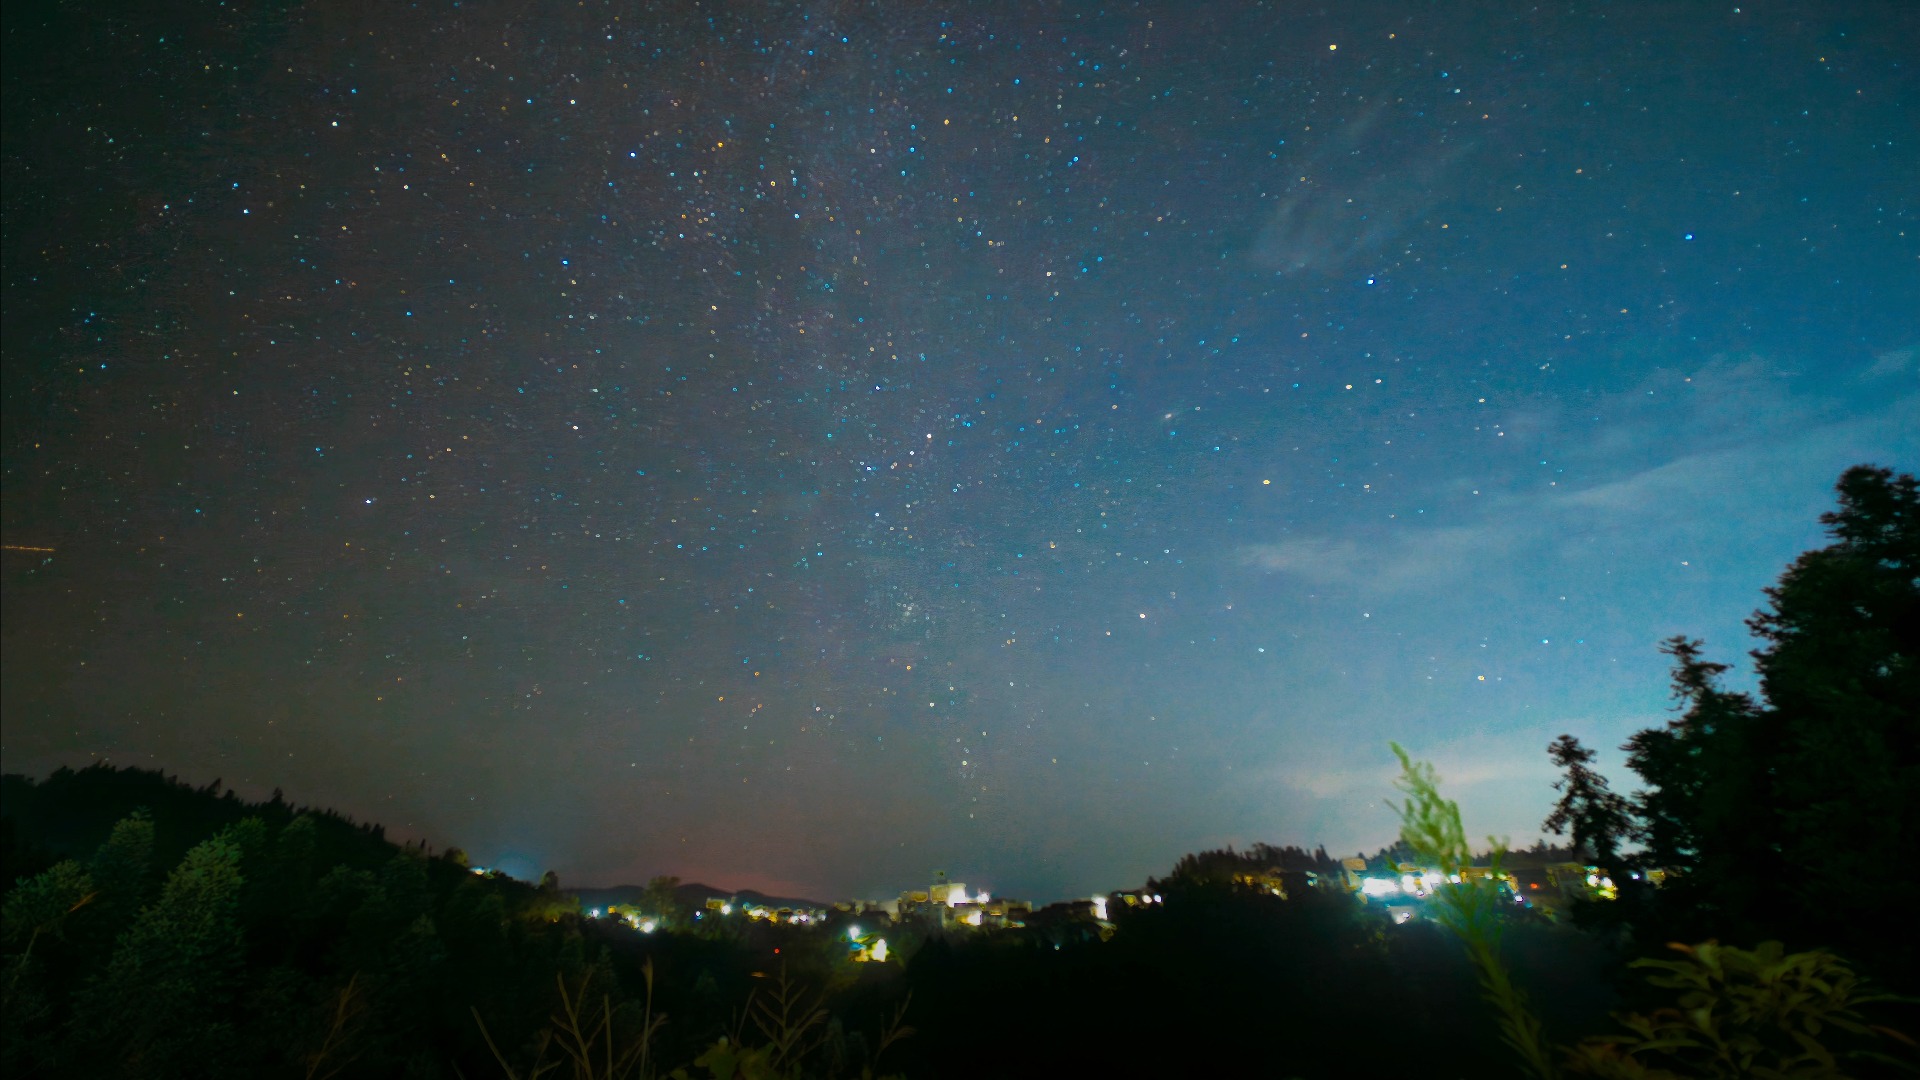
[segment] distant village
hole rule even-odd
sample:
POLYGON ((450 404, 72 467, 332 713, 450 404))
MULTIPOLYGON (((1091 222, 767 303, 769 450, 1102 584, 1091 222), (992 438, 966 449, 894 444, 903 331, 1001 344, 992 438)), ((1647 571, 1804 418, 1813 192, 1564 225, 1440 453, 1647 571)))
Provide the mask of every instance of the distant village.
MULTIPOLYGON (((615 920, 643 934, 671 928, 693 929, 725 920, 819 929, 843 936, 853 961, 886 962, 903 932, 993 930, 1032 927, 1105 938, 1113 933, 1119 913, 1165 902, 1153 885, 1056 902, 1037 908, 1027 900, 996 897, 938 873, 926 888, 907 890, 888 900, 845 900, 824 906, 730 895, 708 895, 686 906, 692 910, 670 913, 654 902, 613 903, 583 908, 589 918, 615 920)), ((1262 891, 1284 900, 1311 890, 1338 890, 1381 910, 1397 925, 1431 918, 1430 903, 1438 892, 1463 880, 1393 858, 1390 852, 1335 861, 1319 853, 1320 869, 1301 869, 1279 858, 1263 868, 1257 855, 1226 853, 1238 863, 1226 877, 1236 886, 1262 891)), ((1466 868, 1466 879, 1489 880, 1516 906, 1558 920, 1576 900, 1613 900, 1618 893, 1609 869, 1570 859, 1566 849, 1545 848, 1508 854, 1497 871, 1488 864, 1466 868)), ((1661 885, 1665 874, 1656 870, 1646 874, 1650 884, 1661 885)), ((500 873, 476 866, 476 874, 500 873)), ((1256 852, 1279 853, 1262 845, 1256 852)))

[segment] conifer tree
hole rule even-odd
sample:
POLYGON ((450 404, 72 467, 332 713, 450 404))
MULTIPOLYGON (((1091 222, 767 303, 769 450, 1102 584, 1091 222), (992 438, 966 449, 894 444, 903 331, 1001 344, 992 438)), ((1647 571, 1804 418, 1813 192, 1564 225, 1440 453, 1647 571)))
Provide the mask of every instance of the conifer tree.
POLYGON ((235 1037, 229 1013, 244 957, 239 910, 242 889, 241 848, 229 829, 193 848, 168 879, 157 902, 143 910, 119 940, 105 974, 88 992, 75 1022, 74 1045, 107 1055, 107 1068, 130 1076, 171 1076, 216 1071, 230 1054, 235 1037))

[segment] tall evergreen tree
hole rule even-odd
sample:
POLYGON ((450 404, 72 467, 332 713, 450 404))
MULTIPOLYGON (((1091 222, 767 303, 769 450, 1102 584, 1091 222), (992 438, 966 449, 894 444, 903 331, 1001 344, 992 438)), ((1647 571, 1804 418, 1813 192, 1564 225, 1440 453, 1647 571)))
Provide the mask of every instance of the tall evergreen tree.
POLYGON ((102 909, 118 915, 122 919, 129 919, 146 903, 155 880, 153 867, 154 827, 150 814, 143 808, 114 825, 106 841, 94 852, 89 864, 90 873, 101 892, 102 909))
POLYGON ((1729 831, 1756 832, 1753 814, 1765 812, 1768 803, 1748 804, 1743 822, 1729 803, 1729 793, 1754 794, 1756 764, 1740 750, 1752 742, 1752 730, 1759 726, 1761 711, 1749 695, 1722 689, 1719 680, 1729 665, 1703 659, 1701 642, 1677 636, 1662 644, 1661 651, 1674 659, 1672 695, 1681 714, 1662 727, 1640 730, 1624 745, 1629 764, 1648 784, 1633 796, 1637 835, 1650 865, 1694 877, 1730 850, 1745 845, 1729 831))
MULTIPOLYGON (((1920 495, 1913 476, 1865 465, 1851 468, 1838 480, 1839 509, 1821 516, 1836 542, 1801 555, 1766 593, 1771 603, 1748 622, 1763 644, 1753 655, 1773 721, 1778 839, 1792 876, 1793 909, 1828 944, 1880 951, 1859 936, 1870 923, 1898 918, 1890 898, 1905 907, 1920 888, 1920 867, 1906 857, 1920 832, 1920 495)), ((1918 955, 1907 945, 1901 950, 1909 963, 1918 955)))
POLYGON ((1548 746, 1549 758, 1566 773, 1553 787, 1563 795, 1541 828, 1557 836, 1570 832, 1573 847, 1591 852, 1599 864, 1618 873, 1618 844, 1632 830, 1629 802, 1611 790, 1606 778, 1590 767, 1597 753, 1584 747, 1574 735, 1564 734, 1548 746))

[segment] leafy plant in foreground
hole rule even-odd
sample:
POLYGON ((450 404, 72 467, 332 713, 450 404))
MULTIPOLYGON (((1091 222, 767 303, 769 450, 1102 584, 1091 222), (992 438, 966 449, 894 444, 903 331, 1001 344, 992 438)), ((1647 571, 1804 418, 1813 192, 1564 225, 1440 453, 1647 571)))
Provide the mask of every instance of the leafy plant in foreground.
POLYGON ((1876 1062, 1911 1073, 1920 1071, 1879 1051, 1859 1048, 1837 1052, 1829 1045, 1837 1032, 1870 1042, 1888 1038, 1912 1051, 1920 1048, 1906 1035, 1863 1019, 1856 1006, 1898 1000, 1890 995, 1864 992, 1851 969, 1834 955, 1820 950, 1787 954, 1779 941, 1767 941, 1750 952, 1711 941, 1695 946, 1669 944, 1682 960, 1639 959, 1631 965, 1648 971, 1651 985, 1679 992, 1674 1005, 1643 1014, 1620 1015, 1625 1033, 1588 1039, 1567 1053, 1567 1069, 1575 1075, 1621 1080, 1683 1076, 1792 1078, 1839 1077, 1842 1061, 1876 1062))
POLYGON ((1397 742, 1391 745, 1403 771, 1395 786, 1409 797, 1396 807, 1402 821, 1400 837, 1418 859, 1440 871, 1452 884, 1435 892, 1436 920, 1462 938, 1486 999, 1494 1007, 1503 1041, 1520 1056, 1530 1073, 1545 1080, 1551 1080, 1558 1074, 1542 1026, 1500 955, 1502 897, 1498 882, 1506 847, 1504 841, 1488 837, 1492 852, 1490 870, 1483 874, 1472 870, 1473 857, 1465 836, 1457 803, 1440 796, 1437 774, 1430 763, 1414 762, 1397 742))
MULTIPOLYGON (((633 1075, 648 1080, 652 1077, 651 1042, 666 1018, 653 1012, 654 968, 650 957, 642 967, 647 994, 641 1031, 616 1049, 614 1026, 617 1011, 608 995, 603 995, 597 1021, 584 1011, 590 974, 582 979, 578 989, 570 992, 562 975, 555 973, 561 1007, 551 1018, 551 1026, 539 1032, 535 1061, 524 1075, 524 1080, 536 1080, 562 1065, 562 1060, 545 1061, 548 1047, 557 1047, 571 1065, 573 1080, 622 1080, 633 1075)), ((470 1009, 488 1047, 510 1080, 523 1080, 500 1051, 477 1008, 470 1009)))
MULTIPOLYGON (((805 988, 791 980, 783 962, 777 983, 762 998, 757 992, 749 997, 746 1013, 737 1024, 732 1038, 722 1037, 694 1060, 693 1066, 708 1070, 717 1080, 784 1080, 801 1074, 803 1060, 828 1041, 828 1030, 817 1030, 830 1022, 823 991, 809 996, 805 988), (748 1018, 767 1041, 762 1047, 749 1047, 741 1036, 748 1018)), ((862 1080, 872 1080, 874 1064, 889 1047, 914 1032, 903 1020, 911 1002, 911 992, 900 1002, 880 1033, 877 1046, 861 1070, 862 1080)), ((683 1068, 670 1073, 671 1080, 692 1080, 692 1074, 683 1068)))

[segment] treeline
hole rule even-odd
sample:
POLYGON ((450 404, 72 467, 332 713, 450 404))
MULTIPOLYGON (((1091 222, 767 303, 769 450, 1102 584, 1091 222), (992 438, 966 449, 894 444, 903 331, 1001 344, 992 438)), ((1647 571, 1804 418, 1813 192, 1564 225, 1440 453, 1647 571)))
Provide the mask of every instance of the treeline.
POLYGON ((555 918, 573 906, 568 898, 503 878, 481 879, 450 860, 388 842, 377 826, 360 826, 330 812, 295 809, 279 799, 251 805, 213 785, 195 790, 154 772, 98 766, 62 771, 37 784, 15 775, 4 779, 4 902, 5 998, 0 1065, 8 1075, 339 1075, 349 1059, 355 1075, 443 1075, 447 1064, 485 1053, 465 1003, 486 1000, 515 1034, 545 1013, 550 972, 581 969, 581 952, 555 918))
POLYGON ((749 1013, 768 1003, 773 977, 786 973, 792 989, 835 1006, 805 1030, 805 1058, 814 1075, 858 1075, 872 1064, 903 991, 886 965, 855 965, 823 934, 735 919, 648 936, 612 920, 588 918, 550 872, 538 886, 467 868, 465 855, 391 843, 377 826, 273 800, 250 804, 214 785, 196 789, 154 771, 98 765, 36 781, 13 775, 0 780, 0 871, 7 886, 0 921, 4 987, 0 1071, 9 1076, 253 1077, 274 1076, 502 1077, 560 1055, 554 1018, 564 994, 596 1015, 604 1004, 612 1044, 630 1048, 646 1037, 648 1061, 687 1066, 718 1043, 761 1036, 749 1013), (668 1018, 648 1034, 649 1018, 668 1018))
MULTIPOLYGON (((27 822, 61 819, 60 807, 126 812, 97 842, 74 830, 59 851, 7 818, 3 1062, 7 1075, 504 1077, 567 1061, 558 1042, 608 1024, 586 1076, 797 1077, 1055 1075, 1086 1070, 1117 1075, 1182 1075, 1253 1068, 1283 1076, 1365 1075, 1411 1048, 1444 1047, 1448 1066, 1478 1075, 1515 1075, 1514 1062, 1455 937, 1431 922, 1399 926, 1337 887, 1271 891, 1269 873, 1331 867, 1325 853, 1258 846, 1189 856, 1149 885, 1160 903, 1110 904, 1105 926, 1074 904, 1043 908, 1025 928, 985 933, 923 920, 889 928, 895 963, 852 964, 841 925, 807 929, 733 919, 702 921, 648 936, 609 919, 589 919, 551 877, 538 886, 468 870, 459 855, 401 846, 331 813, 241 801, 149 772, 97 766, 34 783, 8 778, 5 808, 27 822), (170 869, 156 853, 183 851, 170 869), (605 1070, 610 1055, 631 1068, 605 1070)), ((1520 910, 1501 913, 1504 964, 1528 991, 1548 1041, 1563 1046, 1607 1028, 1624 959, 1601 938, 1520 910)))
MULTIPOLYGON (((559 1057, 563 992, 588 1028, 605 1013, 614 1048, 647 1047, 646 1073, 777 1077, 1042 1075, 1069 1070, 1182 1073, 1268 1061, 1285 1076, 1345 1073, 1385 1025, 1409 1041, 1449 1047, 1450 1060, 1505 1068, 1497 1034, 1473 1001, 1473 980, 1454 943, 1432 927, 1398 927, 1337 891, 1295 890, 1288 901, 1214 871, 1229 862, 1220 852, 1189 857, 1156 882, 1163 904, 1110 910, 1111 930, 1068 904, 1040 911, 1026 928, 986 933, 922 922, 891 928, 894 963, 853 964, 841 926, 805 930, 737 919, 689 921, 652 936, 584 914, 551 876, 540 886, 470 871, 459 854, 393 844, 375 827, 275 800, 250 804, 212 786, 195 789, 155 772, 99 766, 4 782, 4 1012, 0 1064, 8 1076, 284 1076, 501 1077, 559 1057), (722 1044, 749 1056, 750 1069, 714 1054, 722 1044)), ((1609 1001, 1606 954, 1568 929, 1533 922, 1515 936, 1516 965, 1554 990, 1551 1022, 1570 1036, 1599 1022, 1609 1001)), ((1263 866, 1334 866, 1325 853, 1262 847, 1230 857, 1263 866)))

